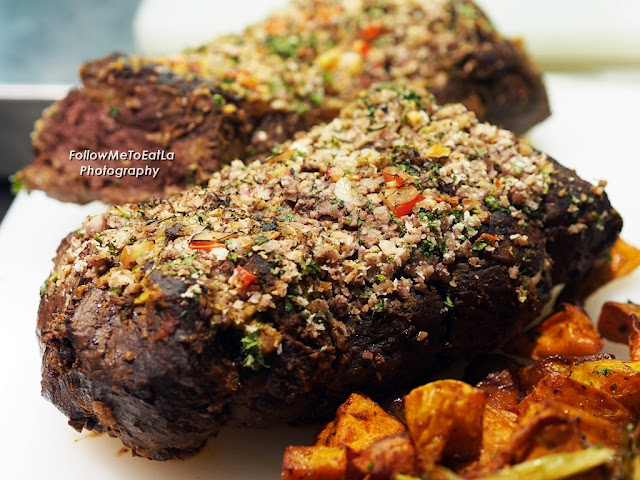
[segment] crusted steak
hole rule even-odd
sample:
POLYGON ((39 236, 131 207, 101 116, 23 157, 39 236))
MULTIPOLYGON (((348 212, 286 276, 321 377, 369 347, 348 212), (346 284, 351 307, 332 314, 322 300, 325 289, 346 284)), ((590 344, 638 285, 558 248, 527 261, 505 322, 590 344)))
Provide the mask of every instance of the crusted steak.
POLYGON ((374 82, 413 82, 429 89, 441 103, 460 101, 484 119, 521 132, 548 116, 547 96, 539 74, 518 44, 501 38, 481 11, 472 2, 464 0, 365 0, 348 3, 340 0, 295 0, 289 7, 249 29, 241 36, 225 36, 195 51, 168 58, 145 58, 115 54, 81 67, 82 89, 72 91, 66 98, 51 106, 37 123, 33 136, 35 160, 17 176, 31 189, 41 189, 62 200, 84 203, 98 198, 107 202, 144 201, 152 196, 174 193, 190 184, 205 185, 211 173, 236 158, 245 159, 264 152, 291 137, 293 133, 332 119, 359 91, 374 82), (70 152, 154 152, 159 149, 176 155, 174 161, 148 162, 161 169, 155 178, 82 173, 82 167, 139 167, 145 164, 128 156, 109 161, 84 161, 70 158, 70 152))
POLYGON ((322 417, 355 389, 378 396, 425 379, 444 363, 501 345, 537 316, 553 285, 577 278, 615 241, 622 223, 600 186, 592 186, 509 132, 478 120, 459 103, 438 107, 428 95, 383 85, 360 97, 328 125, 317 127, 282 148, 280 153, 247 166, 238 161, 214 175, 207 188, 196 187, 167 199, 119 206, 89 220, 61 244, 40 307, 38 325, 44 349, 42 392, 68 416, 73 427, 105 431, 122 439, 135 453, 159 460, 197 450, 226 423, 249 424, 322 417))

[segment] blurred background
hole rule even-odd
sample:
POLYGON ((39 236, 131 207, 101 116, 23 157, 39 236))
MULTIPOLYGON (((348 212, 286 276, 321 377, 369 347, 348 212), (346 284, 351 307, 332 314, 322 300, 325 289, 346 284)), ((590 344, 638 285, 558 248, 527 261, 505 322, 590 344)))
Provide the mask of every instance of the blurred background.
MULTIPOLYGON (((259 20, 275 7, 285 4, 287 0, 137 0, 61 0, 54 2, 43 0, 0 0, 0 145, 3 149, 0 164, 0 220, 12 200, 8 177, 31 159, 30 132, 41 111, 54 100, 63 96, 70 86, 77 84, 77 70, 85 60, 97 58, 114 51, 160 54, 173 52, 208 41, 219 33, 240 31, 246 24, 259 20)), ((541 0, 534 2, 507 0, 477 0, 500 30, 508 36, 524 37, 529 50, 546 72, 590 72, 610 69, 640 71, 640 2, 636 0, 541 0)))

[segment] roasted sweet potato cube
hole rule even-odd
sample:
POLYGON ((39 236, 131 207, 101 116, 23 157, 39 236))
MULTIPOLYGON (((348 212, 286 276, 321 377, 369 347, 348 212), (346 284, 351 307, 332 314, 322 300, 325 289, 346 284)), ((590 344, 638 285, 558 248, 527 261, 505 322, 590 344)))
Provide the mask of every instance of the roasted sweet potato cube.
POLYGON ((385 480, 393 478, 397 474, 401 474, 410 475, 418 473, 417 459, 415 449, 408 431, 402 434, 386 437, 379 440, 372 444, 353 460, 353 465, 362 476, 369 475, 369 480, 385 480))
POLYGON ((572 365, 578 365, 585 362, 608 360, 615 359, 612 355, 603 353, 601 354, 591 355, 583 357, 565 357, 557 355, 546 358, 526 367, 521 368, 518 373, 520 387, 524 393, 530 393, 540 380, 546 375, 550 373, 557 372, 565 375, 569 375, 572 365))
POLYGON ((514 413, 496 408, 489 404, 487 404, 484 411, 481 448, 479 457, 470 463, 459 465, 456 469, 459 474, 466 478, 472 478, 484 476, 495 471, 504 466, 504 460, 499 454, 506 449, 510 443, 512 434, 517 429, 517 417, 514 413))
POLYGON ((503 370, 499 372, 491 373, 483 380, 475 386, 487 395, 487 404, 498 409, 512 411, 517 408, 520 398, 520 392, 517 379, 509 370, 503 370))
POLYGON ((640 249, 629 244, 619 237, 611 250, 608 258, 595 267, 590 270, 580 282, 564 290, 561 296, 566 298, 568 297, 580 300, 586 299, 591 294, 607 283, 617 278, 627 275, 640 265, 640 249))
POLYGON ((461 461, 474 458, 479 454, 482 437, 482 426, 486 397, 482 391, 463 382, 455 380, 439 380, 414 389, 405 397, 405 417, 420 461, 425 468, 452 456, 461 461))
POLYGON ((630 411, 608 393, 586 384, 578 382, 571 377, 557 373, 550 373, 542 378, 530 394, 526 396, 519 406, 520 412, 524 412, 534 403, 542 402, 546 400, 553 400, 588 412, 596 417, 604 419, 622 428, 629 424, 634 422, 634 417, 630 411))
POLYGON ((637 248, 624 241, 623 239, 619 238, 611 249, 610 256, 609 267, 614 278, 618 278, 630 273, 640 265, 640 249, 637 248))
POLYGON ((328 446, 330 440, 335 434, 335 429, 336 427, 335 420, 332 420, 325 425, 321 431, 317 434, 315 438, 314 445, 321 445, 328 446))
POLYGON ((401 433, 407 430, 404 425, 386 412, 376 403, 366 396, 358 394, 353 394, 337 409, 336 418, 316 437, 316 445, 324 445, 332 447, 343 446, 348 447, 355 453, 360 453, 377 440, 384 437, 401 433))
POLYGON ((573 407, 566 404, 550 400, 543 400, 538 402, 531 402, 520 417, 518 425, 507 448, 500 454, 506 463, 513 464, 537 458, 554 453, 578 451, 592 445, 600 445, 615 448, 619 446, 621 437, 621 431, 618 425, 597 417, 585 410, 573 407))
POLYGON ((635 314, 632 319, 631 332, 629 335, 629 339, 628 341, 630 353, 630 359, 633 361, 640 361, 640 319, 635 314))
POLYGON ((633 318, 637 320, 640 315, 640 306, 632 303, 622 303, 610 301, 605 303, 602 308, 598 322, 598 329, 603 337, 614 342, 623 343, 627 343, 630 335, 633 329, 633 318))
POLYGON ((640 414, 640 372, 640 362, 615 360, 599 360, 601 361, 586 362, 572 365, 569 373, 572 379, 587 385, 591 385, 596 388, 609 394, 624 406, 630 410, 633 415, 640 414))
POLYGON ((565 375, 569 373, 571 364, 570 360, 564 357, 558 356, 553 356, 546 358, 531 365, 521 368, 519 372, 519 381, 522 389, 527 394, 531 392, 542 378, 551 373, 559 373, 565 375))
POLYGON ((311 446, 290 446, 285 449, 282 468, 281 477, 284 480, 345 480, 347 465, 347 450, 343 447, 311 446))
POLYGON ((603 347, 603 341, 589 317, 580 309, 572 304, 560 304, 560 310, 549 317, 536 328, 519 336, 513 343, 512 348, 508 351, 537 360, 553 355, 574 356, 590 355, 599 352, 603 347))
POLYGON ((486 354, 480 356, 472 361, 467 367, 465 371, 464 380, 482 390, 487 396, 487 405, 491 405, 499 409, 510 410, 515 410, 520 400, 521 395, 518 374, 521 365, 512 358, 505 355, 491 354, 486 354))

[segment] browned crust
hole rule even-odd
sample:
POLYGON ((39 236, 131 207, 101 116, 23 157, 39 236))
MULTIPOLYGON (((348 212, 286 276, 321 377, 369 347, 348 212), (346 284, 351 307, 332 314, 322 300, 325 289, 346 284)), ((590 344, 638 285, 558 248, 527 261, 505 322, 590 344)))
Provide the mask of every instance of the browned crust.
MULTIPOLYGON (((134 281, 152 286, 154 296, 141 298, 136 293, 111 293, 104 275, 120 268, 118 246, 101 256, 95 234, 113 239, 126 228, 137 235, 150 234, 145 213, 149 207, 176 214, 166 218, 186 223, 190 216, 218 211, 228 217, 214 216, 218 223, 246 220, 260 232, 276 232, 288 241, 286 213, 310 223, 316 233, 331 230, 336 223, 342 233, 354 232, 344 218, 360 209, 352 202, 336 202, 332 211, 325 209, 327 199, 311 185, 334 182, 320 168, 319 157, 332 155, 323 142, 330 142, 338 122, 308 133, 314 147, 285 166, 292 176, 277 175, 268 180, 261 175, 280 166, 277 161, 225 167, 206 190, 192 189, 170 198, 130 207, 125 221, 113 207, 108 214, 88 221, 83 232, 70 235, 58 251, 54 272, 69 271, 59 282, 49 282, 40 305, 38 327, 44 348, 42 392, 69 417, 72 426, 110 432, 140 455, 163 460, 196 450, 227 423, 245 425, 323 418, 355 389, 379 397, 425 380, 439 367, 504 344, 537 316, 555 284, 577 280, 614 242, 623 223, 601 188, 590 185, 553 161, 539 207, 495 208, 474 234, 474 243, 486 232, 501 239, 495 247, 474 250, 471 257, 459 256, 421 283, 410 271, 433 258, 433 253, 421 252, 414 241, 403 271, 393 273, 393 280, 409 279, 411 288, 381 293, 383 309, 365 308, 369 301, 364 292, 375 288, 381 265, 372 266, 373 279, 351 284, 336 282, 330 259, 315 255, 318 269, 295 278, 280 296, 272 295, 273 304, 242 318, 217 310, 220 298, 231 290, 231 275, 239 265, 259 279, 252 293, 262 294, 279 279, 268 260, 251 250, 236 257, 212 260, 209 269, 188 273, 206 276, 198 301, 186 294, 193 279, 176 273, 167 249, 138 265, 143 279, 134 281), (266 364, 253 369, 242 348, 242 338, 254 319, 280 337, 282 351, 262 350, 266 364), (305 305, 318 300, 316 313, 324 313, 320 330, 308 322, 310 311, 299 312, 288 298, 319 291, 323 282, 331 287, 305 305), (268 199, 258 205, 254 197, 241 205, 223 197, 223 191, 239 192, 266 184, 274 186, 268 199), (82 273, 74 269, 79 255, 92 265, 82 273), (116 223, 107 228, 107 217, 116 223), (228 182, 231 177, 247 181, 228 182)), ((367 132, 373 121, 366 110, 373 106, 377 115, 395 111, 395 124, 388 119, 388 132, 370 131, 373 143, 393 132, 387 142, 415 139, 423 144, 407 151, 416 166, 432 164, 420 155, 427 143, 419 132, 431 122, 442 126, 437 107, 430 104, 427 124, 413 125, 414 138, 401 119, 410 116, 413 94, 386 88, 359 102, 353 127, 367 132), (380 102, 384 95, 395 96, 397 102, 380 102)), ((392 219, 375 219, 375 208, 363 219, 363 232, 383 226, 394 239, 403 237, 392 219)), ((171 250, 188 237, 177 228, 153 226, 162 236, 160 244, 171 250)), ((462 136, 466 127, 459 127, 467 114, 461 106, 455 120, 442 127, 462 136)), ((304 238, 276 253, 311 249, 304 238)), ((486 152, 473 160, 479 171, 491 164, 486 152)), ((349 113, 343 114, 340 132, 349 137, 349 113)), ((515 137, 504 137, 501 154, 515 137)), ((438 183, 438 196, 452 184, 438 183)), ((407 222, 419 219, 418 212, 410 213, 407 222)), ((248 305, 247 297, 238 297, 239 304, 248 305)))
MULTIPOLYGON (((204 185, 211 174, 235 158, 243 159, 262 153, 289 138, 296 132, 335 117, 338 108, 324 104, 299 114, 293 104, 282 109, 274 108, 260 100, 236 97, 221 89, 221 79, 207 80, 189 75, 174 75, 150 62, 139 68, 127 64, 127 58, 115 54, 84 65, 81 70, 83 86, 52 106, 37 124, 33 136, 34 162, 16 175, 30 189, 40 189, 61 200, 84 203, 97 199, 109 203, 145 201, 153 196, 166 196, 192 184, 204 185), (159 149, 175 153, 176 161, 153 164, 161 169, 157 178, 137 177, 80 176, 81 165, 101 166, 101 162, 96 163, 69 161, 69 152, 86 150, 97 152, 116 150, 155 151, 159 149), (212 100, 213 94, 223 94, 226 104, 238 107, 232 114, 224 110, 212 100)), ((526 55, 519 42, 508 41, 495 32, 481 12, 476 10, 476 19, 468 24, 456 17, 460 12, 451 6, 450 18, 460 35, 459 45, 430 59, 430 76, 405 79, 419 82, 431 89, 440 103, 460 102, 478 113, 479 117, 517 132, 523 132, 549 115, 546 92, 538 71, 526 55)), ((388 73, 364 71, 353 83, 365 87, 373 82, 401 80, 388 73)), ((352 83, 345 91, 329 92, 329 96, 342 102, 351 100, 359 92, 352 83)), ((357 39, 357 32, 346 33, 357 39)), ((141 166, 138 161, 129 166, 141 166)))

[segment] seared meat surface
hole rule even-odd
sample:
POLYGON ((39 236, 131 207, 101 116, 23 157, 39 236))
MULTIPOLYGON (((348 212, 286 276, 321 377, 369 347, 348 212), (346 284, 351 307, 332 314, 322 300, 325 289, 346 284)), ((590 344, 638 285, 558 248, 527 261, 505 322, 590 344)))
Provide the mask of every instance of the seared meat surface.
POLYGON ((293 133, 334 118, 339 110, 373 82, 413 83, 429 89, 441 103, 460 102, 478 113, 481 118, 521 133, 549 115, 546 94, 540 76, 518 43, 503 39, 473 2, 462 0, 364 0, 356 3, 339 0, 294 0, 291 5, 239 35, 222 37, 197 50, 166 58, 128 56, 116 54, 86 64, 81 68, 82 88, 71 92, 66 98, 51 106, 37 123, 33 136, 35 161, 17 176, 31 189, 40 189, 61 200, 84 203, 98 198, 108 203, 137 202, 174 193, 189 185, 205 185, 211 173, 236 158, 245 159, 267 152, 274 146, 291 138, 293 133), (93 153, 163 151, 176 155, 174 161, 148 163, 161 169, 156 176, 89 175, 82 167, 140 167, 145 162, 132 159, 86 161, 70 158, 70 151, 84 153, 85 149, 93 153))
POLYGON ((238 161, 214 175, 206 188, 195 187, 170 198, 113 207, 102 215, 87 219, 80 230, 69 235, 60 247, 40 305, 38 326, 44 348, 42 392, 70 418, 71 426, 104 431, 118 437, 137 454, 160 460, 197 450, 225 424, 251 424, 319 418, 331 413, 354 389, 378 396, 420 382, 449 362, 500 346, 537 316, 553 285, 576 279, 613 244, 621 227, 621 218, 610 205, 601 185, 590 185, 510 132, 483 122, 460 104, 437 105, 429 94, 382 85, 358 97, 332 123, 311 130, 266 159, 246 166, 238 161))

